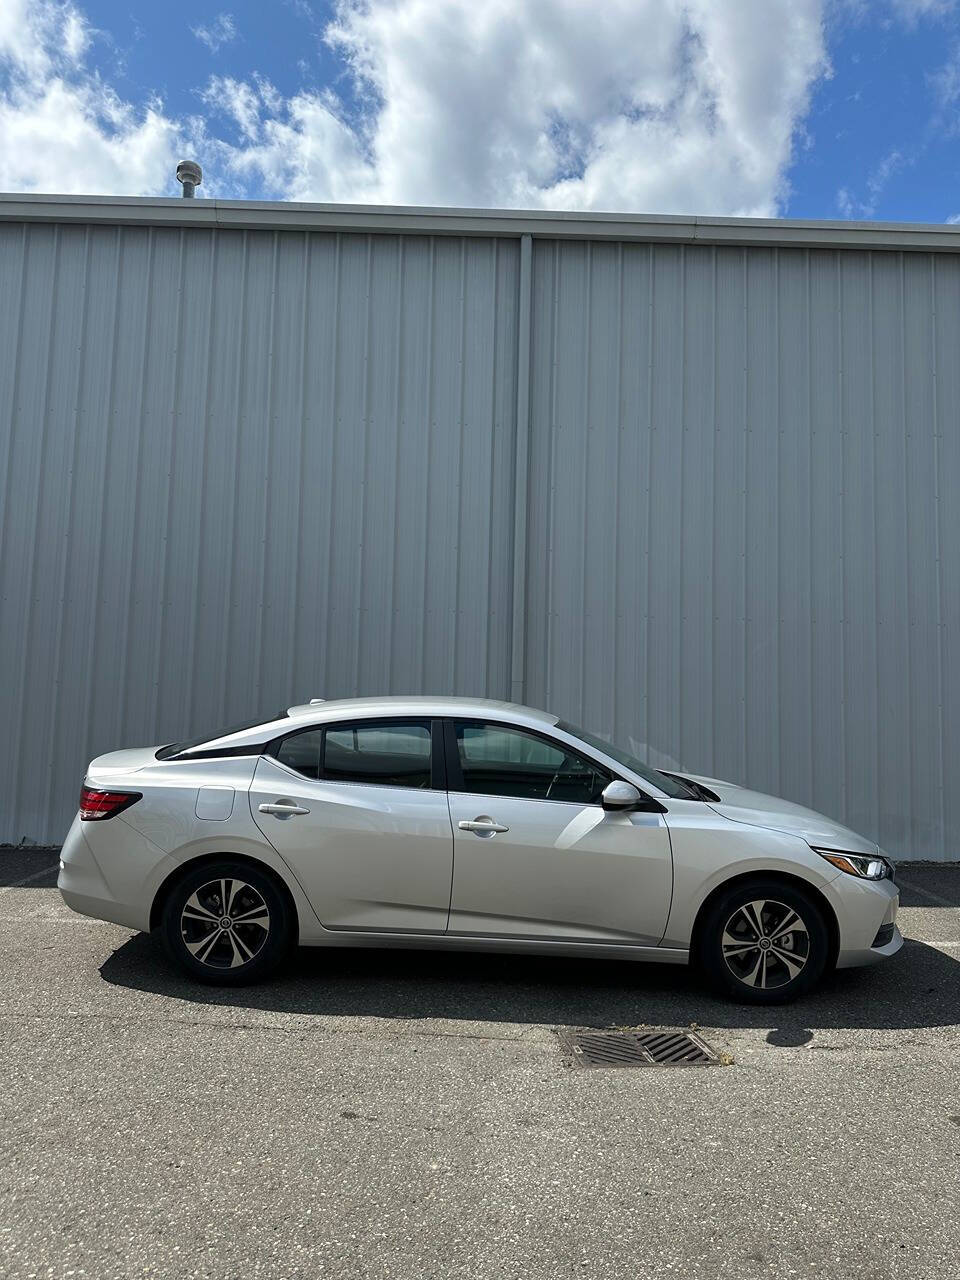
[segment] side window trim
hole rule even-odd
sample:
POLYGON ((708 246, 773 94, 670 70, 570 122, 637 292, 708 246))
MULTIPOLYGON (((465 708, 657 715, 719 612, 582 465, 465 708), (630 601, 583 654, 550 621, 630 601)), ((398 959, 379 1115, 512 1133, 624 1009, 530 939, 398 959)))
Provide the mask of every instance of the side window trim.
POLYGON ((455 725, 453 720, 445 718, 442 723, 443 729, 444 756, 447 786, 447 790, 454 792, 464 792, 464 782, 458 749, 455 725))
POLYGON ((444 737, 444 721, 439 718, 431 718, 430 724, 431 730, 431 789, 447 792, 448 788, 447 781, 448 773, 444 737))
MULTIPOLYGON (((490 726, 520 733, 540 741, 550 747, 567 755, 574 752, 592 765, 602 774, 613 780, 617 780, 617 774, 606 764, 596 759, 587 748, 574 747, 538 730, 531 729, 526 726, 491 718, 482 720, 471 717, 458 718, 460 723, 490 726)), ((464 794, 476 794, 465 790, 455 723, 452 717, 444 720, 444 741, 448 786, 448 790, 464 794)), ((510 798, 528 800, 533 803, 567 803, 578 806, 578 801, 546 800, 531 796, 510 798)))

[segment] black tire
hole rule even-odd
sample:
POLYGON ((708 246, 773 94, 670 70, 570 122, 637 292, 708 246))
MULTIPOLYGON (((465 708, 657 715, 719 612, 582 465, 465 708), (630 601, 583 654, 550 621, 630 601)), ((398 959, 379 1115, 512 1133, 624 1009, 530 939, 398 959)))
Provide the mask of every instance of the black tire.
POLYGON ((238 986, 258 982, 277 971, 292 949, 294 926, 292 910, 285 893, 270 873, 242 860, 225 857, 187 871, 168 894, 163 907, 160 930, 165 949, 173 961, 195 980, 213 985, 238 986))
POLYGON ((808 993, 821 980, 832 960, 830 933, 821 907, 810 893, 776 878, 759 876, 740 882, 718 897, 708 910, 698 930, 696 950, 698 962, 707 980, 715 989, 741 1003, 769 1005, 789 1002, 808 993), (757 903, 763 903, 759 918, 760 930, 756 929, 757 903))

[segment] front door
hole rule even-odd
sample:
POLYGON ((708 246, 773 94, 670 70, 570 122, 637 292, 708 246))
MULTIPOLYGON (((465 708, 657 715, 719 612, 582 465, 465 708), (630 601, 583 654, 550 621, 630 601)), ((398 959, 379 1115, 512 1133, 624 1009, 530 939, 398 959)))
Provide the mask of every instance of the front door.
POLYGON ((454 839, 454 877, 448 933, 524 938, 656 945, 664 934, 672 890, 672 858, 667 828, 659 813, 606 813, 599 798, 611 775, 600 765, 553 739, 505 725, 456 720, 448 730, 449 797, 454 839))
POLYGON ((447 925, 452 867, 452 832, 442 774, 433 758, 431 721, 357 721, 302 730, 284 739, 273 756, 261 756, 249 791, 252 815, 264 836, 293 869, 324 926, 330 929, 442 933, 447 925))

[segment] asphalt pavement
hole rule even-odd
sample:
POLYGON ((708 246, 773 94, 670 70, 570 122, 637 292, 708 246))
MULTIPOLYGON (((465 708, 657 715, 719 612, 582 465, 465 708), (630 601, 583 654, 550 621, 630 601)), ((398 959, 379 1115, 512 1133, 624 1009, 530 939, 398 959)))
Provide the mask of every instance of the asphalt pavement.
POLYGON ((260 988, 229 991, 193 986, 171 970, 154 939, 71 914, 55 892, 56 851, 0 850, 0 1275, 15 1280, 53 1277, 313 1280, 318 1277, 645 1280, 648 1276, 957 1280, 960 1266, 960 867, 902 867, 904 951, 885 966, 836 974, 820 993, 799 1004, 766 1010, 740 1008, 707 995, 684 969, 610 962, 406 952, 300 952, 287 974, 260 988), (572 1069, 560 1050, 556 1027, 692 1026, 732 1063, 713 1068, 572 1069))

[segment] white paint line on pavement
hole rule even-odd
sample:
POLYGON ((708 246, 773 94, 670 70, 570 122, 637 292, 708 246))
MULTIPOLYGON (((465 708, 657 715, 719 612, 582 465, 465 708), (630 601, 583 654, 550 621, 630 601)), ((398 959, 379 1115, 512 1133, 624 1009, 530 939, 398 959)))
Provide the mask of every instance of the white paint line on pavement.
POLYGON ((90 926, 116 928, 124 928, 124 926, 115 925, 111 922, 85 916, 75 915, 60 917, 41 917, 17 915, 13 916, 0 916, 0 924, 6 923, 42 925, 53 925, 90 926))

